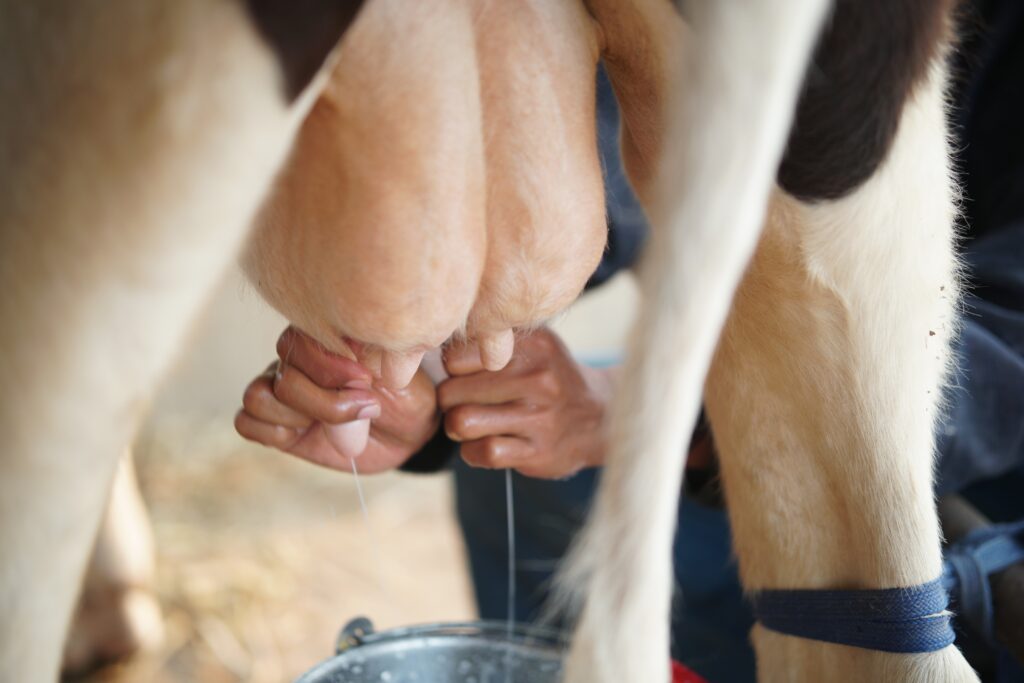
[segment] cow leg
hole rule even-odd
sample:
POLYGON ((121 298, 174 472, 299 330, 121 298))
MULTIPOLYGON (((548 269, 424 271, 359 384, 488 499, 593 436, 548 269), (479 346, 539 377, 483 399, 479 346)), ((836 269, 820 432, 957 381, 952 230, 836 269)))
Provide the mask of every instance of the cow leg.
POLYGON ((295 98, 332 47, 352 8, 340 24, 309 2, 283 22, 262 22, 275 3, 109 0, 98 2, 9 2, 0 3, 0 273, 0 373, 9 392, 0 406, 0 432, 5 439, 0 461, 0 675, 1 681, 47 681, 56 678, 64 632, 120 454, 127 443, 147 398, 182 341, 186 327, 237 247, 274 170, 282 161, 307 98, 295 98), (296 41, 304 16, 313 29, 337 24, 333 39, 296 41))
MULTIPOLYGON (((933 430, 956 325, 957 268, 953 253, 954 192, 951 186, 942 97, 943 71, 936 63, 908 101, 886 160, 866 183, 842 199, 810 204, 779 192, 772 203, 763 239, 737 296, 706 385, 706 404, 718 444, 742 581, 747 590, 774 588, 888 588, 926 583, 941 575, 940 538, 932 491, 933 430)), ((890 654, 787 636, 756 626, 753 635, 761 681, 974 681, 975 676, 954 645, 929 654, 890 654)))
POLYGON ((568 662, 567 681, 574 683, 664 682, 669 676, 669 614, 672 576, 671 551, 687 439, 697 415, 703 382, 734 291, 756 244, 774 172, 780 159, 802 75, 827 4, 824 0, 716 1, 684 3, 691 32, 686 41, 687 60, 668 109, 664 155, 648 192, 642 192, 653 230, 640 275, 643 303, 612 416, 609 453, 595 506, 564 578, 582 585, 585 597, 568 662))
POLYGON ((88 568, 64 651, 63 672, 80 673, 104 664, 130 656, 140 650, 154 648, 163 637, 160 608, 154 591, 155 549, 152 530, 138 485, 131 453, 126 451, 118 466, 111 493, 88 568))

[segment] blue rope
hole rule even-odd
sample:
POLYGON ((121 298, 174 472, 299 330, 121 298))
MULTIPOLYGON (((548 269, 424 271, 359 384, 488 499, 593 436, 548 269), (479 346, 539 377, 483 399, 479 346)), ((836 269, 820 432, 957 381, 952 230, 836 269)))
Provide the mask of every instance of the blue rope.
POLYGON ((939 650, 953 643, 955 638, 947 610, 948 597, 940 578, 918 586, 875 590, 763 590, 752 595, 754 614, 764 627, 787 635, 887 652, 906 653, 929 652, 939 650))
POLYGON ((955 641, 950 612, 946 610, 951 595, 958 612, 967 624, 991 643, 993 639, 993 609, 988 576, 1024 559, 1024 520, 1013 524, 994 525, 971 533, 947 549, 942 578, 912 587, 871 590, 764 590, 751 595, 755 616, 764 627, 787 635, 887 652, 914 653, 938 651, 955 641))
POLYGON ((994 525, 975 530, 945 550, 944 572, 942 578, 943 586, 950 594, 959 618, 990 645, 994 645, 993 608, 989 576, 1024 560, 1024 519, 1015 523, 994 525))

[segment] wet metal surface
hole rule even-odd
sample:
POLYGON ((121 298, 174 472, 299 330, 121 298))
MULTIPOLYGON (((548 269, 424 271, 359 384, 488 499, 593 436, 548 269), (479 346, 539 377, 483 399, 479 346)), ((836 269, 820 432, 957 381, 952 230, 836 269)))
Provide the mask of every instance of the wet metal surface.
POLYGON ((299 679, 296 683, 504 683, 556 683, 561 676, 561 661, 565 643, 558 632, 530 627, 519 627, 513 630, 510 640, 505 622, 473 622, 462 624, 442 624, 393 630, 365 635, 335 657, 319 665, 299 679))

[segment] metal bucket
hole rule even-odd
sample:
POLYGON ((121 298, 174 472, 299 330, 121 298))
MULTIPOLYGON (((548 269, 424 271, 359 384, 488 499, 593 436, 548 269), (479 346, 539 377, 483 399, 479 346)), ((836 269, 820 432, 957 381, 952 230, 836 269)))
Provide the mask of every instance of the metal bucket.
POLYGON ((339 634, 336 656, 318 665, 298 679, 296 683, 555 683, 560 680, 563 655, 568 641, 560 631, 533 626, 515 626, 510 633, 505 622, 442 623, 394 629, 377 633, 367 618, 352 620, 339 634))

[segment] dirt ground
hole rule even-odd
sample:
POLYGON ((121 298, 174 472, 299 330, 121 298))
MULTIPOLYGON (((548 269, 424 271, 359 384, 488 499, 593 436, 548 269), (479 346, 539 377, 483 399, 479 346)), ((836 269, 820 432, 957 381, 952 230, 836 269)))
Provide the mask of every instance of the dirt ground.
POLYGON ((369 514, 369 527, 362 515, 352 477, 320 469, 268 450, 246 444, 220 419, 198 430, 194 422, 178 425, 164 423, 140 439, 136 451, 140 482, 152 515, 158 550, 158 590, 165 616, 166 636, 161 648, 125 665, 111 667, 85 680, 89 683, 216 683, 288 681, 330 655, 337 630, 354 616, 367 615, 380 627, 472 617, 473 607, 460 539, 452 515, 450 483, 448 476, 385 475, 363 478, 369 514))

